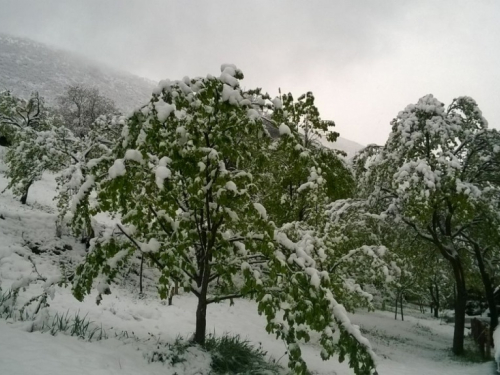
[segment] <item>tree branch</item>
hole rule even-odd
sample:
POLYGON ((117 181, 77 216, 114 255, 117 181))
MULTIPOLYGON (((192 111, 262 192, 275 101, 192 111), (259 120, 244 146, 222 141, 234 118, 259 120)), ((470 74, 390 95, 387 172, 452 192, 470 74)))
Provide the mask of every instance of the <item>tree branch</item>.
POLYGON ((241 298, 256 291, 251 291, 247 293, 240 293, 232 294, 218 297, 210 298, 212 299, 207 299, 207 305, 212 303, 216 303, 220 302, 224 300, 237 298, 241 298))

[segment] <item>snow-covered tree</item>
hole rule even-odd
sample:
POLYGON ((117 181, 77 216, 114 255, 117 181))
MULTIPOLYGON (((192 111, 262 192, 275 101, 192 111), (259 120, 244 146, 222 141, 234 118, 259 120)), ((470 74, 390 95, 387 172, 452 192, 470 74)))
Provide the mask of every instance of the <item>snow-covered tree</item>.
MULTIPOLYGON (((445 304, 445 297, 449 297, 448 293, 450 289, 449 274, 448 266, 444 264, 445 260, 440 258, 433 254, 434 250, 433 245, 422 239, 412 231, 408 231, 407 224, 396 220, 392 215, 383 214, 379 216, 383 219, 383 235, 378 241, 389 247, 393 253, 398 256, 398 263, 403 271, 392 285, 395 292, 393 296, 397 304, 401 294, 406 293, 411 298, 415 298, 422 303, 430 305, 435 317, 438 317, 439 311, 445 304)), ((376 181, 377 176, 373 167, 383 150, 383 146, 371 144, 358 152, 353 159, 352 166, 356 181, 356 197, 363 205, 364 209, 373 213, 379 213, 385 210, 387 202, 380 198, 380 194, 372 194, 376 181)))
POLYGON ((64 161, 65 155, 54 147, 53 133, 63 129, 56 130, 57 119, 44 105, 43 99, 36 93, 27 101, 13 96, 9 92, 5 92, 0 95, 0 130, 3 135, 8 138, 12 145, 7 151, 5 158, 8 168, 5 174, 9 180, 8 189, 12 189, 13 193, 21 197, 21 202, 25 205, 30 187, 36 180, 41 178, 43 171, 48 170, 55 171, 64 161))
POLYGON ((14 96, 8 91, 2 91, 0 94, 0 136, 3 144, 8 145, 11 143, 13 135, 14 129, 17 125, 17 120, 15 123, 13 120, 14 116, 16 116, 16 110, 18 98, 14 96))
POLYGON ((11 143, 16 132, 29 128, 36 130, 42 130, 46 128, 47 118, 49 117, 42 98, 35 92, 28 101, 22 98, 12 95, 10 91, 2 91, 0 94, 0 134, 4 137, 11 143))
MULTIPOLYGON (((82 197, 96 190, 98 203, 94 211, 104 211, 120 215, 120 222, 100 237, 93 240, 85 262, 78 266, 73 287, 74 295, 81 300, 96 285, 100 296, 110 291, 110 283, 138 250, 161 272, 157 287, 161 297, 166 298, 173 281, 198 298, 194 342, 204 345, 207 307, 211 304, 244 296, 252 297, 257 301, 259 312, 267 317, 267 330, 288 344, 289 365, 295 373, 306 374, 306 368, 299 345, 301 339, 309 341, 311 329, 321 333, 322 358, 326 359, 335 354, 342 360, 349 356, 350 365, 358 375, 374 372, 374 354, 368 342, 348 319, 343 303, 359 295, 359 286, 340 271, 329 272, 328 267, 335 262, 334 242, 326 243, 321 236, 324 229, 317 230, 306 221, 294 221, 277 226, 272 220, 261 200, 267 187, 260 184, 260 172, 267 171, 273 145, 261 120, 263 106, 272 106, 275 120, 284 117, 282 102, 277 98, 270 103, 254 91, 246 92, 240 88, 241 71, 231 65, 222 65, 220 76, 161 82, 149 103, 130 117, 112 154, 91 163, 91 172, 77 194, 82 197)), ((319 168, 311 166, 304 190, 308 189, 310 198, 322 202, 324 179, 319 168)), ((279 127, 282 136, 298 144, 299 132, 280 122, 279 127)), ((367 248, 365 254, 373 259, 383 257, 379 249, 367 248)), ((81 199, 77 204, 76 215, 85 210, 89 200, 81 199)), ((315 215, 325 224, 326 212, 318 209, 315 215)), ((354 264, 359 255, 353 253, 347 263, 354 264)))
POLYGON ((495 286, 498 282, 500 259, 500 148, 500 133, 492 129, 480 134, 473 140, 467 155, 468 165, 464 170, 464 182, 468 184, 458 187, 467 195, 472 194, 466 189, 476 188, 475 194, 480 195, 465 207, 468 211, 469 219, 462 229, 458 239, 472 257, 476 272, 478 271, 484 290, 490 313, 490 319, 491 335, 499 320, 497 306, 494 295, 495 286), (474 185, 469 183, 474 180, 474 185))
POLYGON ((357 170, 362 172, 359 179, 361 188, 371 202, 383 206, 386 214, 407 225, 422 239, 431 242, 434 247, 449 263, 453 270, 457 293, 455 309, 455 330, 453 342, 453 352, 459 356, 463 351, 466 293, 466 269, 468 249, 463 242, 471 228, 483 217, 482 208, 487 206, 490 213, 498 211, 499 181, 497 177, 499 147, 489 140, 497 133, 487 129, 487 123, 474 100, 468 97, 459 97, 447 108, 431 95, 427 95, 414 104, 407 106, 392 123, 392 131, 385 146, 381 149, 373 148, 358 163, 357 170))
POLYGON ((122 129, 125 124, 125 118, 121 116, 101 116, 91 125, 89 133, 82 138, 74 136, 69 130, 54 133, 56 143, 59 149, 63 150, 67 157, 67 164, 60 171, 56 179, 58 194, 56 198, 59 211, 59 220, 61 224, 69 210, 73 215, 71 225, 76 235, 82 235, 82 239, 88 244, 89 240, 95 236, 92 224, 92 217, 90 208, 89 195, 85 193, 95 181, 90 173, 91 167, 101 159, 110 156, 115 145, 121 134, 122 129), (77 204, 81 207, 79 214, 75 215, 77 204), (86 204, 81 204, 83 199, 86 204))
POLYGON ((88 134, 93 123, 101 116, 111 115, 120 113, 112 100, 100 94, 98 89, 77 84, 69 86, 64 94, 58 97, 58 111, 65 126, 69 128, 76 136, 81 137, 88 134))
POLYGON ((402 277, 408 275, 404 261, 400 255, 393 251, 394 241, 394 232, 390 230, 394 224, 388 217, 370 212, 371 207, 365 199, 351 198, 336 201, 328 205, 327 213, 328 217, 324 232, 324 239, 330 248, 334 249, 328 269, 332 273, 339 273, 345 279, 345 283, 350 284, 355 287, 358 297, 351 309, 360 306, 372 307, 372 296, 364 290, 373 287, 382 295, 387 294, 390 289, 399 287, 399 282, 402 277))
POLYGON ((279 98, 283 107, 286 122, 295 127, 298 133, 302 134, 304 147, 308 148, 312 143, 316 143, 320 137, 325 136, 328 141, 335 142, 339 134, 330 129, 335 126, 334 121, 326 121, 321 119, 319 111, 315 104, 315 98, 312 92, 300 95, 295 101, 291 93, 285 94, 279 98))
POLYGON ((259 174, 259 183, 266 187, 259 190, 263 193, 261 200, 267 209, 272 220, 279 225, 289 222, 298 221, 316 222, 318 215, 323 215, 324 205, 335 200, 348 197, 353 193, 354 184, 352 173, 338 152, 325 148, 318 142, 318 138, 326 133, 330 139, 335 139, 338 133, 330 132, 328 126, 333 126, 332 122, 322 120, 317 109, 314 104, 314 95, 309 92, 294 102, 292 94, 282 95, 283 103, 280 98, 276 98, 274 102, 279 103, 279 107, 274 109, 273 118, 280 135, 271 145, 269 151, 269 162, 266 169, 259 174))

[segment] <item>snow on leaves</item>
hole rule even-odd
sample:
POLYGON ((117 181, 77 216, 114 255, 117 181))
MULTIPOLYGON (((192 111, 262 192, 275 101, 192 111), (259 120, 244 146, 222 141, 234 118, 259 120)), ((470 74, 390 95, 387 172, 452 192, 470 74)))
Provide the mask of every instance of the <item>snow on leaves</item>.
MULTIPOLYGON (((453 349, 456 354, 463 353, 463 333, 466 293, 465 268, 467 264, 476 262, 479 266, 489 262, 500 254, 498 245, 493 245, 490 238, 495 238, 500 219, 498 208, 500 201, 500 160, 498 152, 500 137, 497 131, 488 129, 488 125, 475 101, 469 97, 461 97, 454 99, 448 108, 431 95, 427 95, 414 104, 409 105, 392 121, 392 131, 385 146, 381 148, 370 147, 360 153, 355 159, 354 164, 360 187, 360 196, 369 202, 374 213, 389 216, 397 226, 403 224, 411 228, 420 240, 426 241, 451 264, 454 273, 457 291, 456 316, 455 336, 453 349)), ((486 291, 490 282, 485 266, 479 269, 486 291)))
MULTIPOLYGON (((334 232, 326 234, 328 217, 324 208, 329 199, 329 180, 336 173, 326 167, 334 160, 320 151, 312 151, 305 145, 289 111, 295 105, 290 96, 272 101, 258 90, 242 91, 239 82, 244 76, 234 65, 222 65, 220 76, 161 82, 149 102, 129 118, 110 156, 102 158, 92 165, 98 210, 120 215, 121 219, 114 232, 93 240, 85 263, 78 268, 73 294, 82 300, 96 279, 108 286, 136 250, 160 271, 158 289, 161 297, 166 299, 172 280, 198 297, 198 311, 206 311, 207 305, 240 296, 252 296, 259 303, 259 310, 268 320, 268 331, 285 340, 289 346, 290 366, 299 375, 307 371, 298 344, 301 339, 309 340, 311 330, 321 332, 324 359, 337 353, 342 360, 348 355, 356 374, 369 374, 374 368, 374 355, 368 343, 350 322, 339 300, 344 298, 350 307, 354 305, 349 299, 363 293, 353 275, 330 271, 333 261, 344 256, 333 251, 332 241, 324 240, 334 232), (264 111, 271 112, 283 135, 273 147, 262 121, 264 111), (292 214, 282 215, 278 209, 281 204, 279 196, 289 192, 287 183, 291 183, 290 203, 299 195, 301 203, 294 202, 292 214), (274 163, 278 159, 283 163, 279 169, 274 163), (291 161, 301 161, 295 167, 291 161)), ((299 97, 300 118, 307 116, 319 126, 328 126, 319 119, 312 93, 299 97)), ((205 313, 197 316, 196 342, 202 343, 205 335, 205 313)), ((363 254, 368 257, 384 256, 370 247, 363 254)))

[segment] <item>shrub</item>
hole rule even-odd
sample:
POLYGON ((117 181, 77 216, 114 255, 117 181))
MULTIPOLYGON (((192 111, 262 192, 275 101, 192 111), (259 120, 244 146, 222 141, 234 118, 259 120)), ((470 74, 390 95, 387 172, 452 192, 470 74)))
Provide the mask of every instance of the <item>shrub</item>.
POLYGON ((212 356, 212 362, 211 367, 214 374, 253 374, 257 375, 270 374, 279 374, 281 369, 279 365, 273 361, 266 360, 267 352, 262 349, 260 345, 256 347, 247 340, 242 338, 238 335, 233 336, 226 334, 220 337, 210 334, 206 339, 204 347, 212 356))

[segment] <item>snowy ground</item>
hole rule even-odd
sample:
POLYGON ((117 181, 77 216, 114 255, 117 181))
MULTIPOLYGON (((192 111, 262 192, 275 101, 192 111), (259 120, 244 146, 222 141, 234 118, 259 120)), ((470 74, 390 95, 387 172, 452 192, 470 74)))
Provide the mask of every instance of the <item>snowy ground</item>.
MULTIPOLYGON (((121 374, 203 374, 209 359, 199 352, 193 351, 188 362, 175 369, 168 368, 158 363, 148 364, 142 355, 149 350, 147 343, 140 341, 110 339, 91 343, 68 336, 26 332, 26 323, 0 320, 0 374, 12 375, 121 374)), ((77 262, 85 253, 83 246, 69 236, 55 237, 54 177, 46 174, 30 191, 28 205, 22 206, 7 192, 0 195, 0 285, 4 291, 14 282, 32 272, 32 266, 26 257, 31 254, 41 275, 49 277, 59 273, 58 259, 63 256, 67 262, 77 262), (34 247, 42 254, 34 255, 28 246, 34 247), (73 250, 64 250, 64 245, 70 245, 73 250)), ((479 364, 468 364, 452 360, 450 350, 453 327, 427 316, 406 316, 404 322, 395 321, 392 313, 378 311, 374 313, 360 312, 352 316, 353 321, 361 326, 379 356, 379 375, 474 375, 494 374, 493 362, 479 364)), ((175 297, 173 306, 167 306, 157 299, 151 286, 144 298, 140 298, 133 282, 118 286, 97 307, 94 294, 81 303, 75 300, 68 289, 57 288, 55 297, 50 303, 50 312, 87 314, 90 319, 104 328, 110 335, 124 331, 146 340, 151 334, 171 342, 180 334, 188 338, 194 330, 195 299, 188 295, 175 297)), ((244 300, 231 307, 225 303, 210 306, 208 312, 208 330, 220 334, 227 332, 240 335, 263 347, 274 358, 286 367, 284 344, 266 333, 264 317, 258 316, 254 302, 244 300)), ((324 362, 319 358, 320 347, 314 339, 304 347, 305 358, 314 374, 352 374, 346 365, 333 360, 324 362)), ((0 167, 0 192, 7 184, 0 167)), ((36 286, 26 291, 26 295, 37 292, 36 286)))

